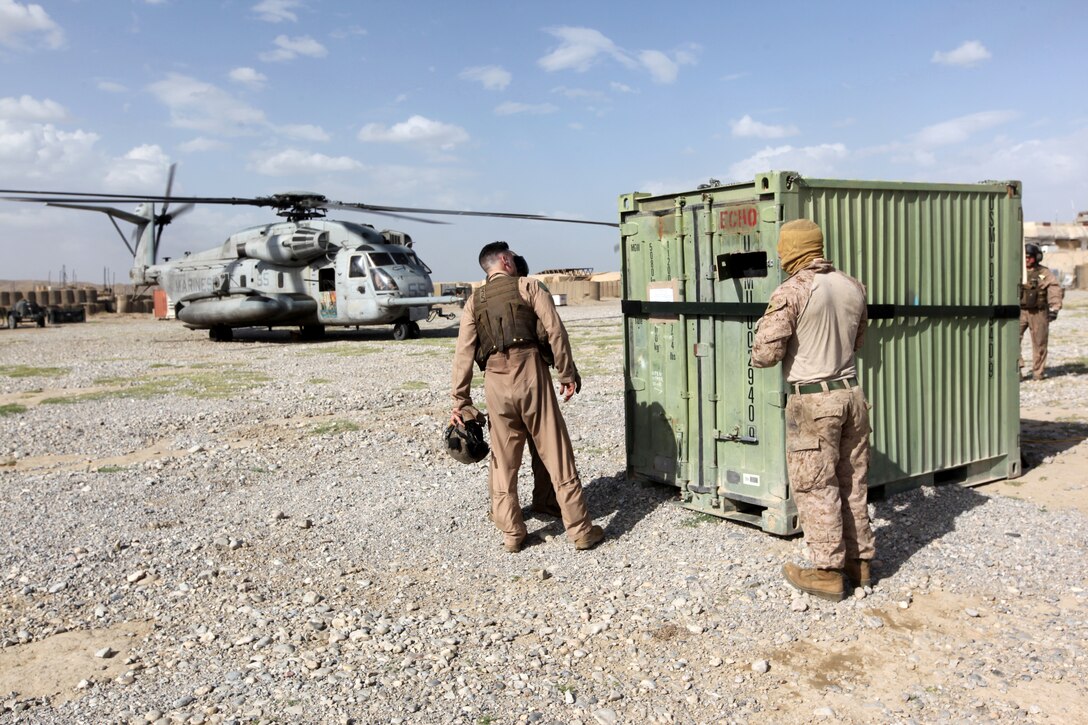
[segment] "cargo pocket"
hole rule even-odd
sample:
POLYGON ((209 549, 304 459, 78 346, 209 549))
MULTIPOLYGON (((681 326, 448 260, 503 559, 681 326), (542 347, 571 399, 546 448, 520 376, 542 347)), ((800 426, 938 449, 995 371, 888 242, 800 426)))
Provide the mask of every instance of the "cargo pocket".
POLYGON ((826 456, 822 455, 820 438, 815 435, 810 434, 792 436, 787 444, 787 463, 789 482, 793 491, 802 493, 814 490, 826 482, 827 465, 825 460, 826 456))

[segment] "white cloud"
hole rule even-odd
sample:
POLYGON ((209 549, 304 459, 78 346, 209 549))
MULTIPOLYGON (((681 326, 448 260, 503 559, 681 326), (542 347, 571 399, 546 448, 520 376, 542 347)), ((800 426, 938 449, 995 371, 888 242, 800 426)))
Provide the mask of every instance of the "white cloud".
POLYGON ((286 21, 297 22, 297 16, 292 10, 304 6, 301 0, 262 0, 251 8, 261 20, 272 23, 277 23, 286 21))
POLYGON ((288 137, 304 140, 324 142, 330 140, 329 134, 319 126, 308 124, 289 124, 276 127, 280 133, 288 137))
POLYGON ((638 93, 638 91, 630 86, 619 82, 611 82, 610 87, 614 92, 628 94, 634 93, 638 93))
POLYGON ((762 123, 752 119, 750 115, 745 115, 740 120, 730 122, 733 137, 753 137, 767 139, 781 138, 799 134, 798 129, 794 126, 775 126, 762 123))
POLYGON ((923 128, 914 138, 915 143, 925 148, 961 143, 976 133, 1008 122, 1016 118, 1017 114, 1011 111, 985 111, 956 118, 923 128))
POLYGON ((41 122, 65 120, 68 116, 66 109, 58 103, 49 99, 37 100, 28 95, 24 95, 18 98, 10 97, 0 98, 0 119, 15 121, 22 121, 41 122))
POLYGON ((171 111, 172 126, 208 133, 223 135, 246 135, 268 125, 263 112, 235 98, 218 87, 190 77, 175 73, 150 85, 149 90, 171 111))
POLYGON ((250 67, 238 67, 233 69, 229 73, 229 77, 232 81, 256 90, 265 87, 268 78, 263 74, 250 67))
POLYGON ((469 140, 469 135, 462 127, 428 119, 419 115, 415 115, 404 121, 387 128, 382 124, 369 124, 360 129, 358 139, 365 142, 408 143, 448 150, 469 140))
POLYGON ((500 66, 479 66, 466 68, 459 75, 459 79, 480 82, 486 90, 504 90, 509 84, 512 78, 511 74, 500 66))
POLYGON ((178 145, 179 150, 186 153, 195 153, 223 149, 227 147, 225 143, 220 141, 203 137, 198 137, 178 145))
POLYGON ((560 40, 559 47, 537 61, 539 66, 549 72, 565 70, 574 70, 578 72, 585 72, 603 56, 612 58, 626 67, 632 68, 637 66, 637 62, 600 32, 589 28, 564 26, 545 29, 547 32, 560 40))
POLYGON ((96 86, 99 90, 110 93, 124 93, 128 91, 127 87, 119 83, 105 80, 101 80, 96 83, 96 86))
POLYGON ((362 168, 362 164, 347 156, 331 157, 323 154, 308 152, 296 149, 286 149, 271 156, 261 156, 253 161, 251 168, 258 173, 271 176, 285 176, 326 172, 356 171, 362 168))
POLYGON ((146 194, 149 190, 165 187, 167 170, 170 164, 170 159, 158 145, 142 145, 132 149, 121 158, 112 160, 104 178, 104 183, 108 189, 120 192, 132 191, 146 194))
POLYGON ((814 176, 835 176, 836 162, 846 161, 849 156, 847 148, 842 143, 835 143, 801 147, 788 145, 764 148, 747 158, 733 164, 729 167, 726 181, 749 181, 755 178, 756 174, 773 169, 797 171, 803 175, 814 176))
POLYGON ((529 104, 513 102, 506 102, 501 104, 494 109, 496 114, 501 115, 512 115, 519 114, 542 115, 549 114, 558 111, 557 107, 550 103, 534 104, 529 104))
POLYGON ((591 100, 603 101, 608 98, 604 92, 578 88, 569 88, 564 86, 560 86, 552 89, 552 93, 560 94, 569 99, 576 100, 588 99, 591 100))
POLYGON ((52 20, 42 6, 37 4, 21 4, 12 0, 0 0, 0 46, 15 48, 23 47, 21 37, 26 36, 41 36, 41 42, 46 48, 55 49, 62 47, 65 41, 63 30, 52 20))
POLYGON ((299 56, 318 58, 327 56, 327 49, 320 43, 309 36, 301 36, 293 38, 285 35, 278 35, 273 42, 278 47, 274 50, 259 54, 259 58, 267 62, 276 62, 292 60, 299 56))
POLYGON ((646 50, 639 53, 639 59, 643 66, 649 70, 654 81, 667 84, 675 81, 679 71, 679 63, 671 59, 661 51, 651 50, 646 50))
POLYGON ((948 65, 968 67, 976 65, 991 58, 991 53, 978 41, 973 40, 965 42, 955 49, 947 52, 935 51, 930 62, 948 65))
POLYGON ((584 73, 603 59, 611 59, 630 69, 642 69, 648 71, 655 82, 668 84, 675 81, 681 65, 695 64, 695 45, 689 50, 679 50, 670 55, 658 50, 643 50, 635 55, 623 49, 597 30, 581 27, 562 26, 545 29, 547 32, 560 40, 560 46, 537 61, 539 66, 549 72, 568 70, 584 73))
POLYGON ((65 175, 74 168, 81 167, 94 158, 95 145, 100 137, 96 134, 80 130, 64 131, 51 124, 25 124, 0 119, 0 179, 7 179, 20 185, 27 180, 54 179, 65 175))

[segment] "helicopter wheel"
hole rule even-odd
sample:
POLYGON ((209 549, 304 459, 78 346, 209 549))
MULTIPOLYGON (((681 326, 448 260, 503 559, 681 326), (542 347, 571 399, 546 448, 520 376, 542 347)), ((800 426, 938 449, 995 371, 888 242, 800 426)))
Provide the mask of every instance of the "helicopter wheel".
POLYGON ((408 323, 409 327, 409 338, 414 339, 419 339, 421 336, 421 331, 419 326, 415 321, 408 323))
POLYGON ((209 329, 209 338, 214 341, 221 342, 230 342, 233 338, 233 330, 231 327, 224 325, 215 325, 209 329))
POLYGON ((399 322, 394 324, 393 333, 393 338, 398 341, 402 341, 410 337, 410 323, 403 322, 399 322))

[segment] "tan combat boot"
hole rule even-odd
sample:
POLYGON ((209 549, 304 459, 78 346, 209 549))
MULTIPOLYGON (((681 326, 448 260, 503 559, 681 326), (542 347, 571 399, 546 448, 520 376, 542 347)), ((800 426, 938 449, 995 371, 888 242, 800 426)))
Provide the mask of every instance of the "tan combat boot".
POLYGON ((855 586, 864 587, 871 586, 871 566, 870 561, 858 559, 848 560, 845 562, 844 573, 855 586))
POLYGON ((584 537, 574 540, 576 550, 586 550, 591 549, 597 545, 604 537, 604 530, 598 525, 593 525, 588 533, 584 537))
POLYGON ((844 589, 842 571, 835 569, 804 569, 792 563, 786 563, 783 568, 783 573, 788 582, 797 589, 819 598, 837 602, 842 601, 844 597, 844 589))

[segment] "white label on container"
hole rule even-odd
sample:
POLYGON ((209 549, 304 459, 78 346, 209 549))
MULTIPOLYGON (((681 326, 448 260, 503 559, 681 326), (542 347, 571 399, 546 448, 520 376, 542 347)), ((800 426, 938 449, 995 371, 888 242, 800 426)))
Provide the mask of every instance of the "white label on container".
POLYGON ((670 287, 662 287, 660 288, 653 288, 649 289, 649 301, 656 302, 674 302, 674 290, 670 287))
POLYGON ((760 486, 760 477, 758 474, 754 474, 744 473, 742 476, 742 484, 750 486, 760 486))

